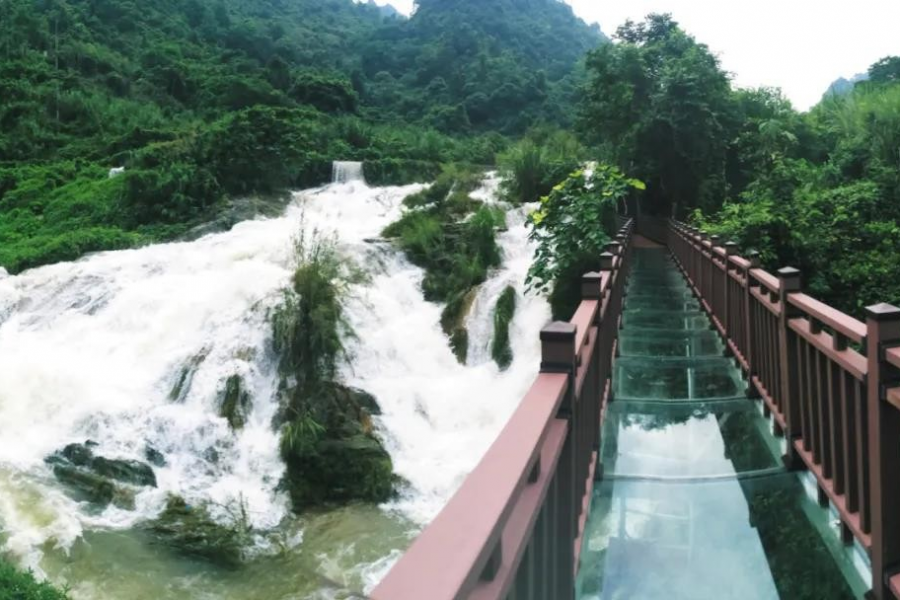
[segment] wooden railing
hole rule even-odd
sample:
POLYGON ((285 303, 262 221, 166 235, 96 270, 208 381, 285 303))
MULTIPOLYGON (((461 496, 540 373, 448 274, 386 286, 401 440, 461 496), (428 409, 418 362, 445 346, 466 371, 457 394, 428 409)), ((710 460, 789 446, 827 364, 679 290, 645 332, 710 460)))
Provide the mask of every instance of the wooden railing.
POLYGON ((554 322, 541 331, 542 359, 540 374, 492 446, 445 507, 370 595, 375 600, 535 599, 572 600, 583 533, 593 491, 594 480, 602 475, 598 470, 601 426, 610 392, 611 372, 621 314, 625 280, 630 268, 633 221, 626 222, 601 258, 602 271, 585 275, 582 284, 582 302, 570 322, 554 322))
POLYGON ((855 538, 871 557, 874 599, 900 598, 900 308, 885 304, 868 307, 865 324, 802 293, 800 271, 784 267, 774 276, 760 268, 757 256, 737 257, 736 246, 675 221, 669 221, 666 242, 712 320, 747 375, 750 396, 763 399, 765 413, 773 417, 775 433, 788 439, 785 463, 791 469, 810 469, 818 483, 820 504, 832 504, 840 515, 842 540, 849 544, 855 538))

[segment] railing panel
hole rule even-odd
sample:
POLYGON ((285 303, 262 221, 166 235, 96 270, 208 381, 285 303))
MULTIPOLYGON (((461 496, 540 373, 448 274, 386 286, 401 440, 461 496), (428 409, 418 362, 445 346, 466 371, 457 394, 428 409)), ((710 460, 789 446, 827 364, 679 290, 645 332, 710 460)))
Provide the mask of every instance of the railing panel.
POLYGON ((774 416, 776 433, 784 433, 789 440, 785 464, 792 468, 807 468, 817 477, 821 502, 830 502, 840 514, 844 542, 856 538, 871 554, 873 573, 873 597, 879 600, 900 596, 900 525, 900 365, 900 309, 886 304, 869 307, 865 324, 801 292, 798 271, 784 268, 775 276, 758 267, 758 259, 737 257, 733 244, 721 245, 691 227, 672 221, 670 225, 670 249, 712 318, 723 327, 728 345, 751 380, 750 393, 758 393, 774 416), (721 269, 721 256, 729 267, 721 269), (850 344, 863 345, 863 352, 850 344))
POLYGON ((628 221, 601 257, 601 272, 587 274, 582 281, 583 300, 570 323, 553 323, 542 330, 542 371, 500 434, 454 496, 370 595, 375 600, 454 600, 474 597, 482 600, 573 599, 579 543, 589 508, 600 445, 601 424, 609 392, 614 352, 627 272, 630 267, 633 221, 628 221))

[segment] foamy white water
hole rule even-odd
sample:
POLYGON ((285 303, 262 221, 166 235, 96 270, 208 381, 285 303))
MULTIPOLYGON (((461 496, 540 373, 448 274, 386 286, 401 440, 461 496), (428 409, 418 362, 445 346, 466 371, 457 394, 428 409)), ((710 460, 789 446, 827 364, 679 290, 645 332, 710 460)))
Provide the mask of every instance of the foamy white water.
MULTIPOLYGON (((274 528, 289 512, 288 499, 275 489, 284 469, 278 454, 278 437, 272 428, 277 380, 268 319, 292 273, 291 243, 303 214, 307 227, 335 233, 346 257, 371 271, 370 281, 351 290, 346 313, 358 336, 349 342, 354 361, 342 371, 347 383, 375 394, 384 412, 378 426, 399 474, 410 483, 399 500, 388 506, 423 524, 435 515, 492 442, 536 374, 539 357, 538 330, 550 317, 544 300, 521 298, 511 332, 515 361, 502 375, 491 362, 469 367, 458 365, 439 326, 440 306, 422 300, 422 272, 388 244, 371 240, 400 215, 402 198, 422 187, 372 188, 354 180, 297 195, 283 217, 243 222, 228 232, 206 236, 200 240, 98 254, 74 263, 63 263, 0 278, 0 526, 6 549, 38 569, 44 543, 68 548, 87 528, 127 528, 158 513, 171 491, 193 502, 209 500, 224 507, 242 497, 255 528, 274 528), (155 469, 159 487, 139 493, 135 512, 111 507, 98 514, 66 497, 43 459, 70 442, 97 441, 97 454, 142 460, 147 444, 164 453, 168 465, 155 469), (240 373, 255 401, 246 426, 235 434, 217 413, 226 378, 240 373), (186 364, 199 365, 181 401, 169 397, 186 364)), ((521 288, 524 255, 530 256, 514 216, 509 231, 500 237, 507 261, 484 289, 503 288, 508 281, 521 288)), ((394 556, 367 568, 367 581, 376 582, 394 556)))

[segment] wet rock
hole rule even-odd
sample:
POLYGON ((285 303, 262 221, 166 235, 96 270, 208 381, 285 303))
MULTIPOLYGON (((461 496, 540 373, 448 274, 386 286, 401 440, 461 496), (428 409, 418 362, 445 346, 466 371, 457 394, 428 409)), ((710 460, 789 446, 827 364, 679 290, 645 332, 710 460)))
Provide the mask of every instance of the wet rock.
POLYGON ((54 477, 74 492, 75 496, 96 504, 103 505, 111 504, 126 510, 133 510, 135 506, 135 496, 134 491, 118 485, 106 478, 90 471, 70 464, 55 464, 53 468, 54 477))
POLYGON ((151 445, 147 445, 145 449, 145 457, 148 462, 153 465, 157 467, 163 467, 167 465, 167 462, 164 455, 159 451, 151 445))
POLYGON ((220 416, 226 419, 233 430, 240 430, 246 423, 252 405, 251 396, 244 388, 243 380, 240 375, 234 374, 227 379, 224 393, 220 405, 220 416))
POLYGON ((319 383, 302 390, 295 390, 288 413, 296 416, 288 421, 282 439, 282 455, 287 467, 283 488, 289 492, 295 510, 299 511, 327 502, 347 502, 357 500, 376 502, 387 501, 393 494, 396 485, 391 458, 373 432, 370 411, 380 413, 376 399, 366 392, 334 383, 319 383))
POLYGON ((192 358, 182 367, 169 395, 170 400, 177 402, 182 402, 185 398, 190 390, 193 379, 198 369, 208 355, 208 350, 203 350, 192 358))
POLYGON ((109 459, 102 457, 95 457, 91 464, 91 469, 100 475, 137 486, 156 487, 157 483, 155 475, 151 467, 147 464, 136 460, 114 459, 109 459))
POLYGON ((111 459, 95 455, 93 449, 97 447, 96 443, 88 441, 83 444, 73 443, 46 458, 45 462, 53 466, 54 476, 71 490, 75 496, 100 505, 107 505, 111 503, 121 508, 130 510, 134 508, 135 490, 130 487, 157 487, 156 477, 151 467, 141 461, 122 459, 111 459))
POLYGON ((184 554, 201 558, 222 566, 234 568, 240 565, 243 559, 243 549, 249 542, 249 528, 241 510, 241 515, 231 526, 214 522, 205 506, 191 506, 182 498, 174 495, 169 497, 165 508, 158 518, 148 523, 145 527, 158 541, 184 554))

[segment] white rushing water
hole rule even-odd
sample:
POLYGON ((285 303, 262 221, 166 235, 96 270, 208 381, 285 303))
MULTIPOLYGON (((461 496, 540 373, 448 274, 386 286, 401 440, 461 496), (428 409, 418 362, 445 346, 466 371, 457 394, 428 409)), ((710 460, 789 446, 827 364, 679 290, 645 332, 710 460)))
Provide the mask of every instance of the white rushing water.
POLYGON ((332 168, 332 183, 344 183, 361 182, 365 181, 362 162, 343 161, 334 161, 332 168))
MULTIPOLYGON (((243 222, 229 231, 192 241, 104 253, 11 276, 0 273, 0 543, 24 564, 39 569, 43 551, 49 547, 68 547, 88 529, 128 528, 158 514, 171 491, 193 502, 210 501, 224 508, 242 498, 256 529, 274 529, 289 512, 289 501, 276 488, 284 470, 278 454, 278 436, 272 429, 277 381, 267 313, 278 303, 292 271, 291 241, 301 224, 336 235, 344 255, 369 272, 371 281, 352 288, 345 310, 357 336, 348 342, 353 362, 342 369, 345 382, 374 394, 383 408, 378 430, 394 460, 397 473, 409 482, 400 498, 388 506, 422 525, 432 518, 487 449, 536 375, 539 358, 538 330, 550 319, 546 301, 520 294, 529 255, 522 212, 510 213, 509 230, 500 236, 505 262, 484 287, 468 324, 473 328, 473 366, 457 363, 438 324, 442 307, 422 300, 422 272, 386 242, 373 241, 385 226, 400 217, 402 198, 423 186, 371 188, 351 176, 350 181, 299 194, 281 218, 243 222), (96 441, 98 455, 142 460, 148 444, 165 454, 167 466, 155 469, 159 487, 140 492, 134 512, 112 507, 99 511, 67 497, 43 459, 68 443, 96 441), (515 360, 504 374, 482 356, 488 311, 508 283, 519 289, 518 309, 510 331, 515 360), (246 427, 235 434, 217 413, 226 378, 240 373, 255 399, 246 427), (186 365, 198 365, 181 400, 173 401, 170 394, 186 365)), ((387 557, 374 569, 373 582, 395 557, 387 557)), ((493 178, 479 194, 492 196, 497 188, 493 178)))

